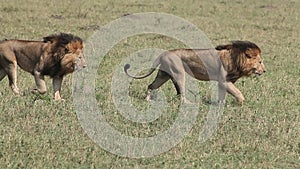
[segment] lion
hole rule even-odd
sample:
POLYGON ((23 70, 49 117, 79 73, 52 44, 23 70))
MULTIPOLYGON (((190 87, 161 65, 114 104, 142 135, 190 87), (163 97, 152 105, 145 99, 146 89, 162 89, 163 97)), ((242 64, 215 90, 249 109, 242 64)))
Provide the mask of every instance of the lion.
POLYGON ((86 67, 85 57, 83 51, 84 45, 82 39, 71 34, 62 33, 58 34, 55 34, 44 37, 42 41, 16 40, 5 40, 0 43, 0 81, 7 75, 9 81, 9 85, 15 94, 20 94, 19 88, 17 86, 17 66, 18 66, 25 71, 31 73, 34 77, 36 87, 32 92, 43 94, 47 92, 44 76, 50 76, 52 80, 54 95, 54 100, 60 100, 61 98, 60 92, 63 79, 65 75, 84 68, 86 67))
POLYGON ((154 62, 151 69, 147 74, 139 76, 134 76, 129 74, 128 71, 130 64, 125 64, 124 69, 125 73, 130 77, 137 79, 145 78, 152 74, 156 69, 160 65, 156 78, 148 87, 146 99, 149 101, 151 91, 157 89, 167 81, 171 79, 176 89, 178 95, 180 95, 183 102, 186 102, 185 95, 185 72, 195 78, 199 80, 207 81, 212 80, 218 82, 219 90, 219 103, 225 103, 226 92, 234 96, 239 104, 243 104, 245 99, 240 90, 235 87, 234 83, 241 77, 248 77, 254 74, 259 76, 266 72, 261 55, 261 49, 256 44, 249 41, 231 41, 231 44, 221 45, 211 49, 176 49, 163 52, 154 62))

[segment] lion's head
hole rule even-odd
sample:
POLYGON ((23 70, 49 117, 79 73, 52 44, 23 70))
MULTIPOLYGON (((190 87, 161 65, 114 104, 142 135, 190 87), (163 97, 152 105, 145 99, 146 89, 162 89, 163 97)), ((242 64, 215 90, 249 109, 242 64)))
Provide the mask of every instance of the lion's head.
MULTIPOLYGON (((261 49, 255 44, 251 42, 247 41, 232 41, 232 43, 230 44, 217 46, 216 49, 220 51, 223 50, 229 51, 231 62, 234 65, 231 65, 228 71, 229 74, 241 77, 242 76, 250 76, 254 74, 260 76, 258 75, 262 75, 265 71, 265 67, 262 60, 261 53, 261 49)), ((222 60, 222 55, 221 58, 222 60)), ((223 59, 225 58, 224 56, 223 59)), ((234 77, 237 78, 239 77, 234 77)))
POLYGON ((54 76, 65 75, 63 74, 71 73, 74 71, 80 70, 86 67, 86 63, 84 54, 83 50, 84 46, 82 39, 78 37, 71 34, 68 34, 62 33, 60 34, 56 35, 51 35, 43 38, 45 43, 49 43, 50 45, 50 56, 52 56, 47 59, 47 62, 51 62, 53 64, 47 64, 49 65, 48 70, 46 67, 43 74, 47 75, 48 74, 53 77, 54 76))

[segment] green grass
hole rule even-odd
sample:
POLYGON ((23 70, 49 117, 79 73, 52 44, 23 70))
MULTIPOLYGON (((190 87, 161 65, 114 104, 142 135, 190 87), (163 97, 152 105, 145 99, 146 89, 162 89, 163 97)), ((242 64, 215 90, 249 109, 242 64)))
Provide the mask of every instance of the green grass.
MULTIPOLYGON (((0 168, 183 168, 300 168, 300 70, 299 66, 300 58, 300 31, 299 16, 300 2, 291 0, 282 2, 278 0, 244 1, 233 0, 201 1, 187 1, 183 2, 170 0, 164 1, 138 1, 134 0, 124 1, 93 0, 89 1, 47 1, 30 0, 26 1, 6 0, 0 2, 0 39, 8 38, 31 39, 40 40, 44 36, 55 33, 66 32, 75 34, 86 40, 100 27, 126 14, 141 12, 165 12, 181 17, 191 22, 203 31, 212 41, 214 45, 225 43, 231 40, 251 40, 261 47, 267 73, 258 79, 252 78, 240 79, 236 84, 246 98, 246 102, 242 107, 238 106, 233 98, 229 95, 217 132, 205 143, 199 144, 198 137, 209 106, 203 100, 209 98, 209 83, 199 82, 199 92, 201 96, 200 107, 201 111, 193 128, 184 140, 169 151, 151 158, 136 159, 120 157, 104 150, 91 140, 82 128, 73 107, 72 96, 72 75, 68 75, 64 81, 62 95, 64 102, 56 102, 52 100, 52 88, 50 79, 46 79, 49 91, 41 97, 29 93, 34 86, 34 81, 31 75, 19 70, 18 84, 23 96, 14 96, 8 85, 7 77, 0 82, 0 168)), ((165 92, 169 102, 160 119, 148 124, 142 124, 131 122, 120 115, 114 106, 110 93, 111 78, 113 69, 125 57, 136 51, 147 48, 173 49, 185 46, 173 39, 156 35, 143 35, 131 37, 119 43, 104 57, 97 74, 95 91, 99 107, 104 110, 104 115, 111 125, 120 131, 128 135, 146 137, 167 129, 177 117, 177 113, 170 113, 177 110, 178 101, 175 95, 175 90, 170 82, 162 87, 161 91, 165 92)), ((134 105, 139 109, 147 109, 147 103, 142 99, 145 89, 154 76, 145 79, 133 81, 130 91, 134 105)))

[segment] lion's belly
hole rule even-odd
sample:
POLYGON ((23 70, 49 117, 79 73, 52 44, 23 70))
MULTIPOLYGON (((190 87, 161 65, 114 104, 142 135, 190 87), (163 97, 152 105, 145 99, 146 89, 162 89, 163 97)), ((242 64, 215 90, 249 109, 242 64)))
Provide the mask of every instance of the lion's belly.
POLYGON ((213 80, 215 80, 213 81, 218 80, 219 74, 220 73, 215 73, 218 71, 214 70, 208 70, 203 67, 205 66, 201 66, 199 67, 192 67, 186 68, 186 72, 191 76, 199 80, 208 81, 213 80))
POLYGON ((33 74, 34 68, 35 70, 36 65, 39 61, 42 54, 42 48, 44 44, 45 43, 37 42, 22 42, 16 41, 14 45, 14 50, 18 65, 25 71, 26 71, 33 74))
POLYGON ((31 58, 25 55, 23 55, 19 54, 18 56, 17 54, 17 63, 19 66, 20 67, 25 71, 29 72, 29 73, 33 74, 34 70, 36 66, 37 62, 35 58, 31 58))
POLYGON ((18 65, 25 71, 29 72, 29 73, 33 74, 34 68, 35 68, 35 64, 34 64, 27 60, 21 60, 23 61, 18 61, 18 65))

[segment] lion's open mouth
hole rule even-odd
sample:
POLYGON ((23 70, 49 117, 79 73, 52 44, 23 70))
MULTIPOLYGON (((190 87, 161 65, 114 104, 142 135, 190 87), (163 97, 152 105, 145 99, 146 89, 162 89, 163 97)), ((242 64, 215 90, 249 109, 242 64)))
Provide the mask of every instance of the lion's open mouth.
POLYGON ((259 77, 263 74, 257 71, 254 72, 255 76, 255 77, 259 77))
POLYGON ((76 72, 80 72, 82 70, 87 67, 86 65, 82 66, 83 67, 75 65, 74 68, 74 69, 76 72))
POLYGON ((255 77, 258 78, 262 75, 261 74, 255 73, 255 77))
POLYGON ((77 66, 76 65, 74 70, 77 72, 80 72, 83 68, 77 66))

